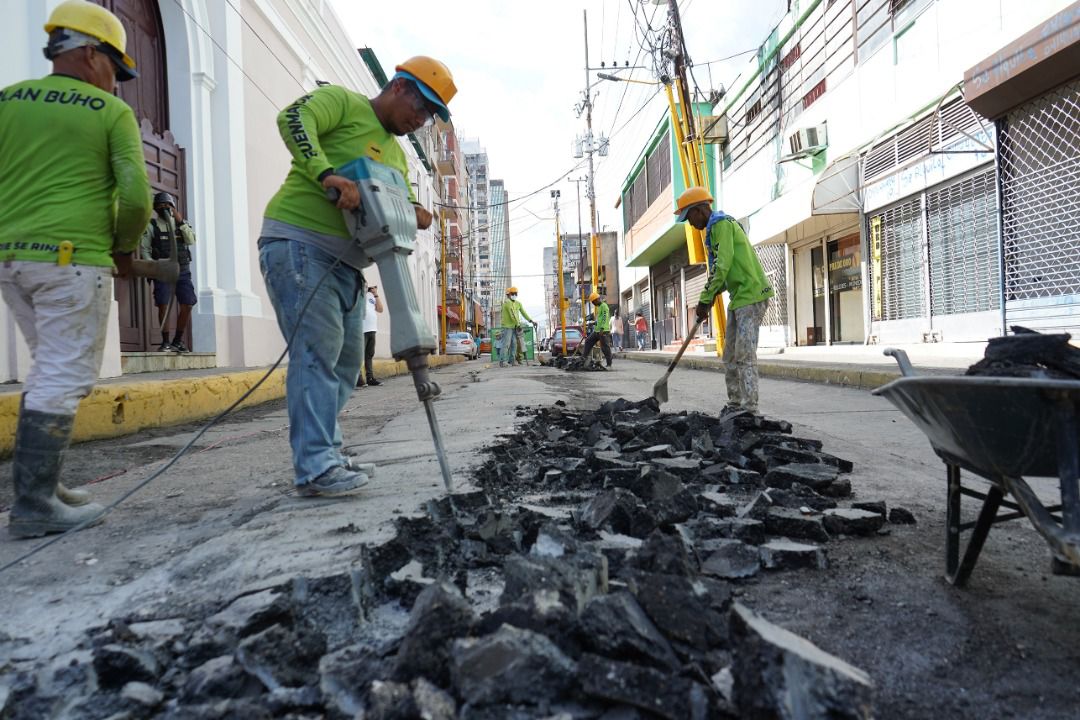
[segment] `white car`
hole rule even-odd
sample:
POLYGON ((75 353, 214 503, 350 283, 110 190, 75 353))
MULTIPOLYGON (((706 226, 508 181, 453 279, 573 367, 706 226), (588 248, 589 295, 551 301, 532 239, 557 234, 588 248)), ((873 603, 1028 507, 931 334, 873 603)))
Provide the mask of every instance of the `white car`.
POLYGON ((464 355, 470 360, 480 358, 480 346, 478 341, 469 332, 454 332, 448 334, 446 345, 446 354, 451 355, 464 355))

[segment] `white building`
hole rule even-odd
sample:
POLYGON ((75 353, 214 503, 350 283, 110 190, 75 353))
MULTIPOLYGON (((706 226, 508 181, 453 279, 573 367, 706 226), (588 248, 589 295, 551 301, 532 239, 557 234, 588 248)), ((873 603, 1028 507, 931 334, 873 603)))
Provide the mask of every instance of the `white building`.
MULTIPOLYGON (((964 100, 974 91, 964 72, 1069 5, 1065 0, 1007 0, 973 3, 969 0, 805 0, 798 2, 763 44, 715 113, 727 115, 731 134, 722 154, 722 209, 742 220, 778 290, 771 326, 763 331, 762 344, 906 343, 975 341, 1002 334, 1006 325, 1006 279, 1018 267, 1009 251, 1004 254, 999 223, 999 176, 994 165, 1002 126, 976 113, 964 100)), ((1074 303, 1075 283, 1062 282, 1057 296, 1031 291, 1036 304, 1074 303)), ((1058 21, 1076 30, 1080 14, 1065 12, 1058 21)), ((1044 327, 1077 327, 1080 322, 1064 320, 1044 327)))
MULTIPOLYGON (((175 194, 198 236, 193 273, 199 301, 193 313, 192 348, 213 367, 261 366, 272 362, 284 347, 259 270, 256 243, 265 205, 286 176, 290 159, 276 128, 277 112, 324 80, 373 96, 381 88, 327 3, 284 0, 98 0, 121 15, 128 29, 128 49, 138 63, 140 78, 122 86, 121 93, 141 120, 152 186, 175 194)), ((114 376, 157 343, 158 329, 145 281, 118 281, 102 376, 114 376)), ((7 3, 5 41, 0 51, 0 86, 51 72, 41 52, 46 39, 42 26, 58 0, 7 3)), ((418 296, 434 330, 435 322, 435 242, 432 230, 420 232, 412 265, 418 296)), ((28 351, 6 306, 0 305, 0 376, 6 380, 22 379, 29 367, 28 351)), ((402 138, 419 202, 431 209, 436 191, 412 141, 402 138)), ((388 312, 380 316, 380 333, 390 333, 388 312)), ((386 353, 389 343, 379 343, 379 352, 386 353)), ((379 282, 373 267, 368 279, 379 282)))

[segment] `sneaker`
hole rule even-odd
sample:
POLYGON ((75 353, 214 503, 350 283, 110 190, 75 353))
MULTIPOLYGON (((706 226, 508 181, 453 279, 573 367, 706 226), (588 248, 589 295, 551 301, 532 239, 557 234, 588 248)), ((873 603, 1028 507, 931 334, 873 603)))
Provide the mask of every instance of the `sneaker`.
POLYGON ((506 363, 504 361, 500 361, 499 363, 499 367, 501 368, 505 368, 506 367, 506 363))
POLYGON ((173 346, 167 341, 163 341, 157 348, 157 352, 174 352, 173 346))
POLYGON ((191 351, 186 347, 182 341, 174 341, 171 345, 173 351, 183 354, 184 353, 190 353, 191 351))
POLYGON ((297 495, 303 497, 332 496, 353 490, 363 486, 369 482, 369 478, 363 473, 352 471, 343 466, 334 466, 313 480, 305 484, 297 486, 297 495))
POLYGON ((384 383, 373 377, 369 377, 366 382, 367 385, 372 386, 378 386, 384 383))

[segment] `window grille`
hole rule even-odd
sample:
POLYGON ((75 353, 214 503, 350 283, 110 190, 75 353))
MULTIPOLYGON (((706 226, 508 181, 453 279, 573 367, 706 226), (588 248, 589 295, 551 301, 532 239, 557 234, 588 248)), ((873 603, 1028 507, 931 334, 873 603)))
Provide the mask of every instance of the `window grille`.
POLYGON ((772 285, 775 295, 771 300, 762 324, 766 326, 786 326, 788 322, 787 299, 787 278, 786 259, 787 255, 785 245, 781 244, 769 244, 767 245, 757 245, 755 249, 766 275, 772 285))
POLYGON ((1003 205, 1002 221, 1005 253, 1007 299, 1045 298, 1080 293, 1080 242, 1076 233, 1080 220, 1080 82, 1078 78, 1010 112, 1003 123, 1000 144, 1000 165, 1003 205))

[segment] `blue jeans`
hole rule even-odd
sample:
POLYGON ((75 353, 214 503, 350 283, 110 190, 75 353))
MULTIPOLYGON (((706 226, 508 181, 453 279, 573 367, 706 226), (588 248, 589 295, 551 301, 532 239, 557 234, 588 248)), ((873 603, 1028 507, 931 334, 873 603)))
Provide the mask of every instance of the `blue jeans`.
POLYGON ((521 339, 519 336, 521 332, 519 328, 502 327, 500 347, 500 361, 504 361, 512 363, 516 361, 517 352, 521 349, 521 339))
POLYGON ((290 425, 289 434, 297 486, 306 484, 332 467, 346 464, 341 454, 342 436, 337 418, 355 388, 364 354, 362 325, 364 309, 364 280, 360 272, 340 263, 324 280, 300 320, 300 313, 312 291, 335 261, 335 257, 317 247, 297 241, 264 237, 259 240, 261 270, 280 328, 286 340, 299 324, 290 348, 286 382, 286 398, 290 425))

